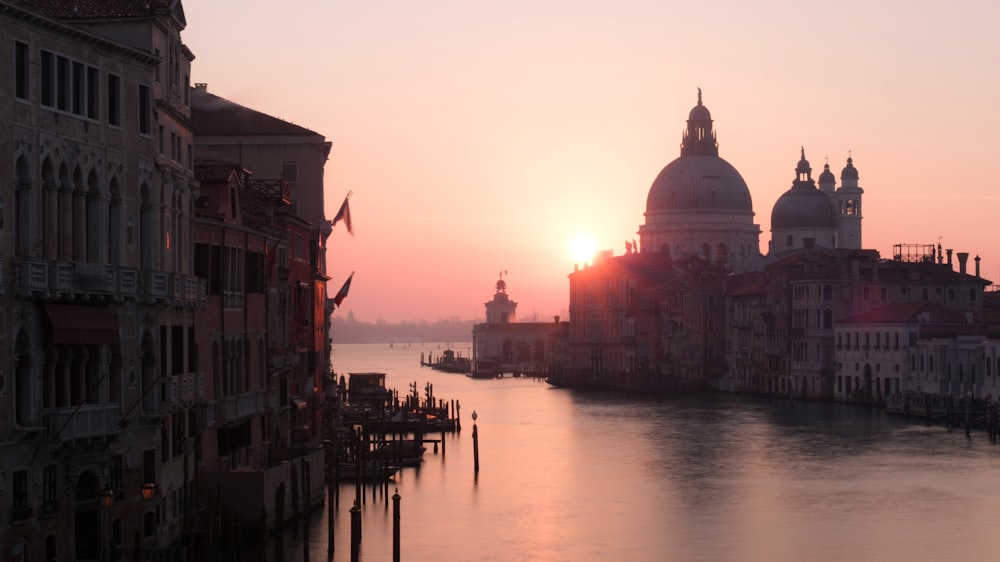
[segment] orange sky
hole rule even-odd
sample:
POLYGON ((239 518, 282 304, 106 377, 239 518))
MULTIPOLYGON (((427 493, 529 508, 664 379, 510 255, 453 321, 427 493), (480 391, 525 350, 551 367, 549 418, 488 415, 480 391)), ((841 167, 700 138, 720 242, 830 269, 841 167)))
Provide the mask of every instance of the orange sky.
POLYGON ((764 253, 769 245, 771 206, 791 185, 802 145, 817 177, 827 159, 838 178, 850 151, 863 186, 863 246, 890 256, 895 243, 937 244, 982 257, 982 276, 1000 283, 1000 240, 991 228, 1000 209, 1000 183, 993 159, 1000 145, 1000 74, 998 70, 1000 2, 983 0, 947 3, 919 0, 816 2, 610 0, 471 2, 467 0, 369 0, 361 1, 295 0, 285 12, 262 0, 187 1, 185 41, 195 54, 192 82, 207 82, 212 93, 319 132, 334 144, 326 170, 326 216, 332 217, 349 190, 355 237, 339 226, 329 240, 331 293, 355 270, 350 295, 336 315, 352 312, 358 320, 481 319, 501 269, 522 320, 568 314, 569 239, 586 232, 618 256, 642 222, 648 188, 663 166, 677 157, 686 118, 700 86, 715 122, 721 155, 740 171, 751 190, 764 253))

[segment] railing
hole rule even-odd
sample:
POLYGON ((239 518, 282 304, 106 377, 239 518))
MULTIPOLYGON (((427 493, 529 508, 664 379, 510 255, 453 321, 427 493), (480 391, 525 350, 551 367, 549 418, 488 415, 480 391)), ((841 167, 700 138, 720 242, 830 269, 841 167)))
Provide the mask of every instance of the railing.
POLYGON ((154 299, 165 299, 168 295, 168 275, 166 272, 152 271, 140 271, 141 285, 141 296, 154 299))
MULTIPOLYGON (((77 295, 131 298, 141 297, 152 300, 170 300, 197 305, 205 303, 207 296, 206 281, 197 277, 161 271, 140 271, 132 268, 95 263, 15 258, 11 262, 11 290, 17 293, 43 292, 57 299, 61 295, 77 295)), ((6 285, 3 281, 3 262, 0 260, 0 294, 6 293, 6 285)))
POLYGON ((217 402, 199 403, 195 409, 197 426, 201 430, 214 427, 216 422, 216 418, 217 402))
POLYGON ((228 421, 235 420, 263 412, 272 407, 271 403, 277 404, 277 397, 271 395, 278 393, 276 388, 245 393, 235 396, 230 396, 218 399, 215 404, 215 421, 228 421))
POLYGON ((42 414, 47 435, 64 441, 112 435, 119 433, 119 424, 120 406, 116 403, 109 404, 88 404, 70 407, 50 409, 43 409, 42 414))
POLYGON ((204 395, 204 376, 200 373, 190 373, 186 374, 168 377, 165 383, 164 407, 169 407, 172 403, 180 401, 197 401, 202 399, 204 395))

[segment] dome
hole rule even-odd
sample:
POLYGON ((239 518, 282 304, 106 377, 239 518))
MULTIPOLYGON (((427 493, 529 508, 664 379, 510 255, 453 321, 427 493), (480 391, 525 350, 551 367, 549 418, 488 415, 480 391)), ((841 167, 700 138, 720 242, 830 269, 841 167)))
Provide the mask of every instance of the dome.
POLYGON ((849 179, 857 180, 859 177, 857 169, 853 165, 853 158, 849 157, 847 161, 847 165, 843 169, 841 174, 841 178, 842 182, 849 179))
POLYGON ((699 98, 699 104, 692 108, 690 112, 688 117, 689 121, 711 121, 711 115, 709 111, 706 106, 702 105, 699 98))
POLYGON ((824 164, 824 171, 820 174, 819 179, 819 184, 834 184, 836 181, 835 176, 831 173, 829 168, 829 164, 824 164))
POLYGON ((810 186, 797 185, 787 191, 778 199, 773 208, 771 218, 771 225, 772 231, 779 229, 812 228, 836 228, 836 215, 828 197, 822 192, 810 186))
POLYGON ((752 212, 752 202, 748 186, 737 170, 725 160, 717 156, 686 155, 676 159, 663 168, 650 188, 647 199, 646 213, 695 210, 729 210, 752 212))

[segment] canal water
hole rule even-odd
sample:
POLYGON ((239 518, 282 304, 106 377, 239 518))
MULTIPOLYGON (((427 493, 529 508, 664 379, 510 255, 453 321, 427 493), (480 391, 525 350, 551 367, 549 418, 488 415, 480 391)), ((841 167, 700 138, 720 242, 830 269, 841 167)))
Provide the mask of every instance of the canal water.
MULTIPOLYGON (((991 560, 1000 557, 1000 451, 981 431, 967 438, 964 431, 899 419, 867 407, 727 396, 658 398, 559 389, 528 378, 480 380, 419 367, 421 352, 438 354, 448 346, 468 356, 469 344, 335 344, 332 363, 336 372, 386 372, 388 385, 405 394, 414 381, 422 393, 428 382, 439 399, 460 401, 462 432, 444 435, 444 446, 435 451, 429 446, 421 466, 400 471, 388 493, 400 493, 401 559, 413 561, 764 561, 991 560), (478 413, 480 471, 474 471, 471 413, 478 413)), ((392 561, 392 507, 366 488, 360 560, 392 561)), ((283 536, 285 561, 328 559, 326 507, 312 514, 307 534, 289 528, 283 536)), ((336 560, 350 560, 350 510, 354 497, 354 485, 344 485, 334 520, 336 560)))

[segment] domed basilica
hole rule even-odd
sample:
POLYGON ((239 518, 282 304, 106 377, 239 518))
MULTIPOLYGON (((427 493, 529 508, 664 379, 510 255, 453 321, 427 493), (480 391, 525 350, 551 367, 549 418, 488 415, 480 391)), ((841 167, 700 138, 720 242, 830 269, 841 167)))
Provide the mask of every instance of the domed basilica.
MULTIPOLYGON (((674 259, 696 255, 732 271, 758 270, 765 261, 759 250, 760 227, 755 222, 751 194, 746 182, 734 167, 720 156, 712 118, 699 89, 697 104, 690 112, 682 139, 680 156, 665 166, 654 181, 648 192, 644 223, 639 229, 639 252, 664 252, 674 259)), ((850 157, 841 175, 842 185, 838 190, 828 164, 820 176, 818 190, 803 148, 793 186, 777 200, 771 215, 771 255, 805 247, 861 249, 861 189, 858 185, 858 174, 850 157)))

